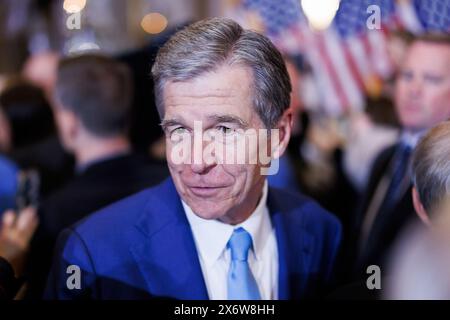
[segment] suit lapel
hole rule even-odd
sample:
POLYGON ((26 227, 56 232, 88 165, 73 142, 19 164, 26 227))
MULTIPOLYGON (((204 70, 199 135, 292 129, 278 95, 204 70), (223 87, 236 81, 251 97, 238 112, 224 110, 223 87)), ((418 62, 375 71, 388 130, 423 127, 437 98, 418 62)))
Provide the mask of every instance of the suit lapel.
POLYGON ((171 179, 169 179, 155 190, 152 194, 153 199, 149 199, 148 204, 136 225, 139 240, 130 249, 135 260, 146 282, 148 292, 153 296, 180 299, 208 299, 208 296, 193 236, 178 195, 171 179))
POLYGON ((366 234, 366 241, 383 235, 377 233, 383 230, 383 227, 388 220, 395 220, 394 216, 397 216, 399 211, 398 207, 410 198, 411 186, 410 169, 407 169, 405 176, 402 179, 395 198, 393 206, 392 206, 381 211, 383 202, 387 196, 386 193, 390 183, 391 183, 390 177, 392 176, 392 171, 390 167, 395 159, 396 155, 395 151, 398 145, 395 145, 390 153, 389 161, 385 168, 384 173, 379 182, 378 187, 384 181, 386 190, 381 198, 376 205, 373 220, 366 234))
MULTIPOLYGON (((208 295, 192 233, 173 182, 169 179, 152 193, 152 197, 136 225, 137 241, 129 248, 146 282, 147 291, 153 296, 179 299, 208 299, 208 295)), ((274 190, 270 189, 268 197, 268 205, 271 218, 276 234, 278 252, 279 268, 278 298, 282 300, 300 298, 304 293, 308 285, 307 280, 310 272, 314 247, 314 237, 305 227, 300 214, 291 214, 295 208, 284 202, 274 190)))
POLYGON ((276 235, 279 261, 279 277, 278 296, 280 300, 295 299, 302 297, 308 284, 307 281, 310 271, 314 246, 314 237, 305 227, 302 220, 301 215, 290 212, 295 209, 288 204, 283 203, 282 199, 279 199, 276 191, 270 188, 268 198, 268 205, 276 235))

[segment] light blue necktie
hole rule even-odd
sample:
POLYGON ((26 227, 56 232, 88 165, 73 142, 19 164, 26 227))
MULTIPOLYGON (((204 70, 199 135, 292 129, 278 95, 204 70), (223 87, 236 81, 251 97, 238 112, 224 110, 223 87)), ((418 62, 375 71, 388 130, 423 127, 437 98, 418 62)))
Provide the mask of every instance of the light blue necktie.
POLYGON ((261 299, 257 284, 248 264, 248 255, 249 251, 252 246, 252 239, 250 234, 243 228, 239 228, 234 231, 227 245, 231 252, 231 261, 228 276, 228 300, 259 300, 261 299))

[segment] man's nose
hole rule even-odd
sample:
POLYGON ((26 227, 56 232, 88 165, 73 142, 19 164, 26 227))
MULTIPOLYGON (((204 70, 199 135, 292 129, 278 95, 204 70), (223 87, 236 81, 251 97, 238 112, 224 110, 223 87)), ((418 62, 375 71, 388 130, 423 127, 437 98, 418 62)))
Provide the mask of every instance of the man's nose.
POLYGON ((414 78, 409 85, 409 89, 408 91, 410 98, 417 98, 421 96, 423 88, 423 85, 422 80, 418 79, 419 78, 414 78))
POLYGON ((212 152, 205 152, 205 148, 208 148, 208 143, 204 142, 201 148, 199 148, 192 150, 192 159, 190 167, 193 172, 199 174, 204 174, 210 171, 217 164, 217 160, 216 160, 214 151, 212 152))
POLYGON ((200 163, 196 164, 194 163, 190 166, 192 171, 197 174, 205 174, 209 172, 215 165, 216 164, 208 164, 203 161, 200 163))

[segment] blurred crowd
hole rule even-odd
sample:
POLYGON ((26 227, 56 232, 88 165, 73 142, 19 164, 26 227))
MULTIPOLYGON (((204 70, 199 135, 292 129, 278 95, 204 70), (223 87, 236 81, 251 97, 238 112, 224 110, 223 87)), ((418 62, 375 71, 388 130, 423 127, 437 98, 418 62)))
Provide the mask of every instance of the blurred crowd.
MULTIPOLYGON (((386 80, 376 94, 368 93, 364 110, 334 117, 309 109, 303 98, 310 68, 301 57, 284 55, 293 88, 290 107, 294 113, 293 133, 287 152, 281 159, 279 173, 268 177, 269 185, 309 195, 339 218, 344 228, 344 239, 336 275, 336 290, 333 297, 420 298, 450 298, 449 250, 450 142, 450 105, 450 40, 448 35, 427 35, 416 38, 409 34, 400 32, 392 34, 392 59, 397 67, 394 76, 386 80), (366 268, 371 265, 380 266, 386 279, 392 279, 383 294, 366 290, 366 268)), ((164 138, 158 124, 160 120, 155 106, 150 68, 159 43, 145 49, 120 56, 108 56, 95 52, 66 57, 51 51, 29 55, 19 74, 3 76, 0 85, 0 297, 22 299, 41 299, 50 266, 54 244, 59 233, 99 209, 162 181, 169 175, 165 160, 164 138)))

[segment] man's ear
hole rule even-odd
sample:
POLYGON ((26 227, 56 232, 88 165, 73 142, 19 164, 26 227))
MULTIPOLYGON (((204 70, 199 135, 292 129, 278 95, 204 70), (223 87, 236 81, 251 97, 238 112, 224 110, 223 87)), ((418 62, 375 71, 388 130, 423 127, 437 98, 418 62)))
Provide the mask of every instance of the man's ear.
POLYGON ((288 108, 283 114, 281 118, 278 122, 276 129, 278 130, 278 136, 271 134, 271 152, 273 158, 279 158, 282 156, 286 149, 290 140, 293 123, 293 116, 292 109, 288 108))
POLYGON ((415 210, 422 222, 428 226, 431 226, 431 222, 429 216, 424 207, 420 199, 419 193, 418 192, 415 186, 412 189, 412 193, 413 203, 415 210))
POLYGON ((60 137, 61 140, 65 148, 69 151, 73 151, 76 140, 79 134, 80 126, 80 121, 72 111, 62 108, 58 108, 55 113, 55 116, 60 137))

